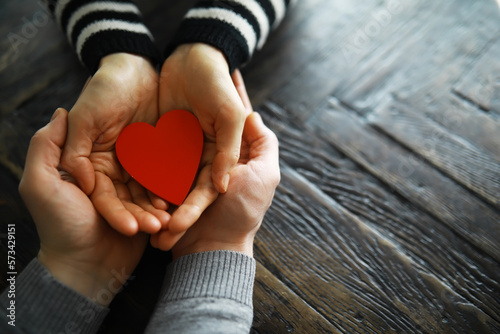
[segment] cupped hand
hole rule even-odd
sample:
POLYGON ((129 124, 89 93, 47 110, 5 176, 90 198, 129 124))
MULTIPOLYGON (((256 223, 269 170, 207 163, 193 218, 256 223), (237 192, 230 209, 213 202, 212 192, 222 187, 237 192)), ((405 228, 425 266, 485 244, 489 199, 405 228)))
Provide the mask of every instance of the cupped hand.
MULTIPOLYGON (((68 113, 63 109, 57 109, 50 123, 36 133, 31 141, 26 160, 26 164, 19 188, 20 193, 35 221, 40 239, 39 261, 46 266, 53 276, 80 293, 92 299, 98 298, 98 293, 104 289, 110 293, 115 294, 137 265, 143 253, 148 240, 147 235, 140 233, 132 237, 125 236, 110 227, 101 217, 86 194, 77 186, 74 178, 60 166, 61 153, 66 139, 68 119, 68 113)), ((112 300, 97 300, 105 305, 112 300)))
POLYGON ((229 250, 241 252, 253 257, 253 239, 260 226, 265 213, 269 207, 280 179, 278 143, 277 139, 273 132, 264 125, 260 116, 256 113, 252 113, 246 120, 238 164, 230 171, 230 180, 226 194, 220 194, 212 205, 206 209, 198 220, 187 232, 174 235, 168 231, 163 231, 151 236, 151 244, 155 247, 162 249, 172 248, 174 258, 198 252, 217 250, 229 250), (172 240, 177 242, 173 245, 172 240))
MULTIPOLYGON (((219 192, 225 193, 230 177, 230 172, 235 166, 239 158, 244 121, 252 109, 240 72, 237 70, 230 74, 227 62, 222 52, 211 46, 200 43, 180 45, 163 65, 160 77, 159 92, 159 108, 160 114, 176 109, 182 109, 192 111, 197 117, 205 134, 204 151, 197 180, 193 189, 182 205, 173 214, 169 223, 169 235, 176 235, 190 227, 200 216, 205 209, 216 199, 219 192)), ((168 232, 163 231, 164 235, 168 232)))
POLYGON ((164 62, 161 73, 159 102, 160 114, 175 109, 183 109, 191 111, 197 116, 206 137, 216 143, 216 152, 212 174, 213 182, 218 191, 223 192, 227 189, 228 174, 238 160, 239 152, 244 121, 248 114, 230 75, 227 61, 221 51, 211 46, 201 43, 180 45, 169 58, 164 62))
POLYGON ((61 164, 76 180, 81 189, 88 195, 92 194, 92 201, 99 212, 112 227, 126 235, 132 235, 140 231, 151 233, 156 232, 166 225, 170 216, 166 213, 167 203, 157 198, 151 200, 145 190, 133 181, 117 161, 114 146, 116 140, 121 132, 128 124, 139 121, 155 124, 158 118, 158 74, 148 60, 140 56, 123 53, 116 53, 103 58, 97 71, 87 83, 69 115, 68 137, 64 147, 61 164))

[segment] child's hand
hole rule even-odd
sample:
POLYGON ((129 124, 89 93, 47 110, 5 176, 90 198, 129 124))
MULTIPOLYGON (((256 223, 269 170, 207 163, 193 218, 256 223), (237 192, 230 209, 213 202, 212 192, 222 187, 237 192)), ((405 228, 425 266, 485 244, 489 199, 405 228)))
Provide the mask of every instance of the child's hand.
POLYGON ((215 187, 221 192, 225 192, 228 180, 228 174, 238 161, 243 126, 245 119, 249 112, 245 110, 245 106, 232 80, 225 57, 218 49, 202 43, 180 45, 165 62, 161 72, 159 100, 160 114, 175 109, 183 109, 191 111, 197 116, 206 137, 216 144, 216 154, 213 164, 212 176, 215 187))
MULTIPOLYGON (((166 60, 163 66, 160 78, 159 103, 160 114, 176 109, 190 110, 197 116, 205 135, 204 151, 198 177, 194 188, 185 201, 173 214, 169 223, 170 234, 177 234, 184 231, 194 224, 206 208, 216 199, 219 192, 225 192, 230 173, 238 161, 240 152, 244 121, 251 112, 252 108, 241 75, 237 70, 230 76, 227 62, 223 54, 218 50, 206 44, 196 43, 182 45, 166 60)), ((167 249, 165 241, 162 248, 167 249)), ((173 245, 173 241, 167 244, 173 245)))
POLYGON ((107 55, 101 61, 100 68, 88 82, 69 115, 68 137, 63 152, 61 164, 76 180, 83 191, 92 198, 93 203, 99 212, 110 225, 123 234, 132 235, 140 231, 151 233, 156 232, 166 225, 170 216, 165 212, 167 205, 165 201, 155 199, 155 208, 145 190, 131 179, 117 161, 114 146, 116 140, 123 129, 130 123, 139 121, 155 124, 158 118, 158 75, 148 60, 142 57, 123 53, 107 55))

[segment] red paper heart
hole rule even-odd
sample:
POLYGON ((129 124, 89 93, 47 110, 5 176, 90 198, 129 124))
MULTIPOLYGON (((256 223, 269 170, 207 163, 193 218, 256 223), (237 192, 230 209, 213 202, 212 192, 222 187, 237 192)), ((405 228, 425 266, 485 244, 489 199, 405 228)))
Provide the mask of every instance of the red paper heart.
POLYGON ((197 119, 192 113, 182 110, 174 110, 163 115, 158 121, 156 127, 146 123, 139 122, 128 125, 120 134, 115 145, 117 157, 125 170, 138 182, 147 189, 167 201, 176 205, 180 205, 186 197, 195 178, 200 160, 203 146, 203 132, 197 119))

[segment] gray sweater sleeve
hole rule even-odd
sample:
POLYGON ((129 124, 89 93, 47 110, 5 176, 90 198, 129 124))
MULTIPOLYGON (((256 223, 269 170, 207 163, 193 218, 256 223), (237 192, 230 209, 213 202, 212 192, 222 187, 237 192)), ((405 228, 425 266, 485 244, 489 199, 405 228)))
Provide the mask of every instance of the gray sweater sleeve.
MULTIPOLYGON (((255 260, 241 253, 225 251, 215 251, 195 254, 179 258, 168 267, 163 289, 154 314, 148 327, 147 333, 248 333, 252 322, 253 314, 252 300, 255 275, 255 260)), ((0 333, 96 333, 109 310, 100 306, 55 279, 44 266, 34 258, 16 279, 14 286, 6 289, 0 296, 1 317, 0 324, 0 333), (9 310, 12 300, 16 303, 14 313, 9 310), (16 316, 9 319, 9 313, 16 316), (12 290, 15 296, 9 295, 12 290)))
POLYGON ((252 324, 253 314, 253 303, 252 303, 256 264, 254 259, 241 253, 226 251, 212 251, 185 256, 178 259, 168 267, 163 290, 152 318, 146 331, 147 334, 166 333, 248 333, 252 324))
POLYGON ((100 325, 108 312, 107 308, 102 307, 55 279, 45 267, 35 258, 28 265, 16 278, 14 286, 10 284, 0 297, 1 316, 0 325, 0 333, 70 333, 77 332, 82 334, 87 333, 96 333, 100 325), (14 311, 11 306, 14 301, 14 311))

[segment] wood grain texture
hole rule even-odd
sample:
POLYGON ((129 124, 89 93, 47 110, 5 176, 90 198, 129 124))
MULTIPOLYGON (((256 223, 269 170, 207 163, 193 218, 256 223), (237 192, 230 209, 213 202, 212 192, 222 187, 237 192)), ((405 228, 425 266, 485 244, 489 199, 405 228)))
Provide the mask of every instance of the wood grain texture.
POLYGON ((392 188, 410 201, 416 204, 448 225, 467 240, 484 251, 498 261, 500 257, 500 247, 497 241, 500 237, 500 217, 498 213, 442 175, 420 159, 415 154, 393 144, 365 125, 362 121, 351 115, 332 99, 324 111, 309 123, 310 127, 316 131, 327 141, 356 162, 385 182, 392 188))
POLYGON ((416 94, 403 99, 395 99, 396 102, 410 106, 426 118, 435 122, 453 134, 472 144, 491 158, 500 161, 500 148, 498 135, 500 132, 500 120, 495 117, 490 113, 486 113, 478 109, 476 105, 464 99, 457 95, 452 91, 437 91, 430 89, 426 89, 416 94))
POLYGON ((332 324, 325 319, 321 315, 286 286, 271 273, 261 264, 257 262, 256 280, 254 290, 254 303, 255 313, 251 333, 284 333, 288 332, 309 333, 318 333, 337 332, 332 330, 332 324))
POLYGON ((275 210, 269 211, 268 218, 272 222, 263 227, 256 248, 261 259, 266 258, 265 266, 327 319, 335 323, 342 332, 392 332, 396 333, 417 331, 430 332, 455 332, 500 329, 500 324, 475 307, 464 307, 467 301, 433 276, 424 272, 389 240, 340 206, 316 187, 289 168, 282 168, 283 181, 274 204, 275 210), (296 203, 295 207, 291 207, 290 203, 296 203))
MULTIPOLYGON (((425 0, 366 0, 362 2, 312 0, 299 1, 243 71, 252 103, 280 140, 282 182, 257 237, 254 250, 258 265, 255 288, 253 333, 500 333, 500 212, 498 206, 500 118, 497 106, 497 78, 500 23, 500 7, 496 0, 453 0, 444 2, 425 0)), ((0 68, 0 289, 5 287, 5 228, 8 223, 15 223, 19 232, 18 263, 20 270, 38 252, 38 237, 33 223, 16 190, 31 135, 48 121, 56 107, 71 109, 88 75, 53 22, 39 23, 43 11, 36 0, 7 0, 0 11, 0 68), (26 24, 40 24, 32 37, 14 47, 8 33, 23 35, 26 24)), ((112 304, 110 315, 101 328, 101 333, 139 333, 147 326, 170 255, 148 249, 131 282, 112 304)), ((138 5, 161 50, 176 30, 183 13, 197 0, 141 1, 138 5)))
POLYGON ((33 1, 21 0, 15 6, 13 1, 9 4, 12 9, 2 12, 13 16, 1 21, 8 23, 1 26, 0 31, 1 36, 6 36, 0 40, 0 89, 2 93, 2 99, 0 99, 0 115, 4 116, 14 111, 33 96, 46 90, 58 79, 68 73, 72 73, 77 66, 78 60, 71 50, 68 44, 49 14, 39 2, 33 1))
POLYGON ((335 96, 344 103, 356 110, 369 112, 388 96, 393 96, 397 99, 403 99, 420 94, 435 94, 442 91, 451 92, 453 86, 467 70, 497 37, 500 30, 500 13, 496 1, 486 0, 474 1, 456 0, 446 2, 402 1, 398 14, 393 16, 393 21, 360 50, 359 62, 354 62, 354 68, 338 78, 342 83, 342 87, 335 91, 335 96))
MULTIPOLYGON (((364 170, 333 148, 329 142, 318 137, 303 125, 291 123, 292 117, 274 104, 267 104, 261 111, 270 127, 275 130, 280 140, 280 150, 281 160, 290 166, 308 181, 352 213, 359 217, 362 221, 392 242, 399 251, 416 263, 423 272, 434 276, 473 305, 480 305, 481 310, 493 317, 496 321, 500 321, 500 267, 498 262, 467 243, 455 233, 454 229, 443 224, 435 218, 426 213, 373 176, 365 174, 364 170)), ((292 214, 289 223, 296 222, 292 214)), ((278 192, 276 197, 281 199, 282 193, 278 192)), ((316 261, 316 257, 306 257, 316 261)))
MULTIPOLYGON (((423 115, 412 107, 388 99, 388 101, 378 106, 374 112, 368 115, 368 122, 380 129, 433 164, 456 181, 485 198, 499 209, 500 205, 500 163, 461 137, 451 133, 423 115)), ((500 131, 492 134, 491 140, 500 143, 500 131)))
POLYGON ((482 54, 472 67, 469 72, 464 75, 455 87, 455 90, 458 94, 480 106, 484 110, 493 112, 500 117, 500 65, 497 60, 500 53, 500 39, 498 39, 488 46, 488 50, 482 54))

